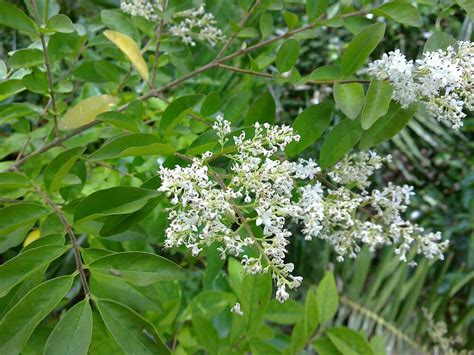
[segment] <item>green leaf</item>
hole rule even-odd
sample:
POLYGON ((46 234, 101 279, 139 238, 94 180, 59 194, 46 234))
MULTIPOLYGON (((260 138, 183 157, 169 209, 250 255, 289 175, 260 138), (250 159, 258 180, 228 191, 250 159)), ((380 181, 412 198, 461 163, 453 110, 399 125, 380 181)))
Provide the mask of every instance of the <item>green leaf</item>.
POLYGON ((25 296, 5 315, 0 324, 0 353, 5 354, 19 354, 39 322, 49 314, 69 291, 73 283, 74 277, 70 275, 56 278, 45 282, 34 288, 25 296))
POLYGON ((133 132, 140 132, 139 126, 135 120, 129 116, 121 112, 112 111, 102 113, 96 117, 96 120, 104 122, 125 130, 133 132))
POLYGON ((160 124, 160 130, 163 132, 171 130, 176 126, 179 120, 191 111, 193 107, 197 105, 203 98, 205 96, 198 94, 194 94, 192 95, 182 96, 176 99, 171 103, 167 107, 164 112, 160 124))
POLYGON ((299 142, 291 142, 286 149, 286 153, 290 156, 294 156, 300 153, 313 144, 323 133, 329 125, 331 118, 333 106, 332 101, 324 101, 323 103, 311 106, 310 106, 298 115, 293 124, 294 132, 301 136, 299 142))
POLYGON ((31 19, 22 11, 13 5, 9 3, 4 1, 0 1, 0 25, 3 25, 25 33, 33 37, 36 37, 36 27, 32 19, 31 19))
POLYGON ((43 354, 46 355, 59 355, 63 354, 74 355, 87 355, 91 340, 93 322, 92 315, 92 311, 88 299, 86 299, 74 305, 57 324, 53 331, 49 337, 45 346, 43 354))
POLYGON ((390 104, 387 114, 380 118, 367 130, 363 134, 359 146, 362 149, 367 149, 393 137, 405 127, 416 111, 417 105, 412 105, 406 109, 401 108, 399 104, 393 101, 390 104))
POLYGON ((341 58, 342 72, 346 76, 354 73, 364 65, 369 56, 383 38, 385 31, 385 23, 376 23, 365 28, 356 35, 351 41, 341 58))
POLYGON ((111 109, 118 101, 118 98, 108 95, 99 95, 90 97, 81 101, 76 105, 68 110, 62 119, 59 120, 58 125, 59 129, 64 130, 76 128, 86 125, 95 120, 96 116, 111 109))
POLYGON ((317 304, 316 293, 313 287, 307 291, 306 296, 304 307, 304 318, 298 322, 295 326, 292 331, 290 349, 291 347, 291 354, 299 354, 306 346, 316 331, 319 324, 318 309, 317 304))
POLYGON ((386 355, 385 345, 383 337, 380 335, 374 335, 370 340, 370 345, 374 353, 374 355, 386 355))
POLYGON ((417 9, 412 5, 410 3, 397 1, 392 2, 388 2, 372 10, 373 13, 378 16, 382 16, 387 18, 392 19, 400 23, 410 26, 416 27, 420 27, 424 24, 421 16, 417 9))
POLYGON ((65 151, 56 156, 47 167, 44 174, 44 184, 46 188, 49 192, 53 192, 59 190, 67 173, 69 172, 81 155, 85 149, 84 147, 77 147, 65 151))
POLYGON ((167 259, 154 254, 142 252, 121 252, 107 255, 93 261, 89 266, 89 268, 93 274, 109 275, 122 278, 131 283, 138 286, 147 286, 160 281, 185 280, 188 276, 186 271, 174 263, 167 259))
POLYGON ((304 308, 302 304, 290 298, 282 304, 276 300, 272 300, 267 311, 265 315, 265 319, 272 322, 277 324, 288 325, 294 324, 303 319, 304 315, 304 308))
POLYGON ((261 16, 260 15, 259 25, 262 38, 266 38, 267 37, 273 33, 273 16, 268 12, 263 12, 261 16))
POLYGON ((333 88, 334 92, 333 93, 336 104, 347 117, 351 119, 355 119, 359 114, 364 104, 364 90, 362 85, 358 83, 352 83, 342 84, 336 83, 333 88))
POLYGON ((299 19, 297 15, 291 12, 287 11, 286 11, 283 13, 284 19, 290 31, 297 27, 299 23, 299 19))
POLYGON ((336 348, 342 353, 346 355, 374 355, 373 351, 368 342, 364 337, 355 331, 348 328, 342 327, 337 328, 332 328, 327 331, 327 335, 336 348))
POLYGON ((328 0, 307 0, 306 3, 306 12, 310 21, 315 21, 321 15, 325 12, 328 6, 329 2, 328 0))
POLYGON ((140 35, 133 22, 130 17, 125 14, 119 10, 102 10, 100 13, 100 17, 103 24, 114 31, 118 31, 132 38, 139 43, 140 40, 140 35))
POLYGON ((141 133, 133 133, 121 136, 120 136, 107 142, 100 148, 88 157, 93 160, 99 160, 116 158, 130 156, 161 155, 170 155, 175 153, 175 149, 172 147, 161 142, 159 138, 151 134, 141 133))
POLYGON ((17 79, 11 79, 0 82, 0 101, 2 101, 9 97, 14 95, 24 90, 25 90, 25 85, 23 84, 23 80, 17 79))
POLYGON ((106 326, 116 341, 126 354, 170 354, 169 350, 160 338, 154 326, 130 308, 110 300, 105 300, 102 299, 94 301, 106 326))
POLYGON ((222 103, 222 101, 221 97, 218 92, 213 91, 207 95, 202 104, 200 112, 204 117, 210 116, 217 112, 220 108, 222 103))
POLYGON ((361 137, 363 132, 358 120, 353 121, 348 119, 345 119, 338 123, 329 133, 326 137, 322 146, 320 156, 320 165, 323 167, 328 167, 333 165, 340 159, 352 148, 357 144, 361 137))
POLYGON ((47 209, 37 204, 31 203, 18 203, 0 209, 0 235, 6 234, 14 230, 23 225, 36 220, 45 215, 49 212, 47 209))
POLYGON ((71 33, 75 31, 74 26, 70 18, 65 15, 61 14, 57 14, 50 18, 47 22, 47 28, 53 31, 63 33, 71 33))
POLYGON ((474 21, 474 5, 472 1, 470 0, 456 0, 457 4, 466 11, 466 12, 472 21, 474 21))
POLYGON ((296 64, 299 54, 299 42, 293 39, 290 39, 283 43, 283 44, 278 51, 276 58, 276 65, 279 71, 283 73, 288 71, 296 64))
POLYGON ((42 51, 38 49, 26 48, 27 49, 22 49, 15 51, 8 61, 9 66, 13 69, 17 69, 31 67, 40 65, 44 63, 44 59, 42 51))
POLYGON ((392 97, 393 89, 389 82, 384 81, 380 81, 373 79, 370 84, 368 89, 366 101, 363 108, 361 116, 361 124, 363 129, 366 130, 370 128, 378 119, 387 113, 392 97))
POLYGON ((267 91, 266 91, 254 101, 250 107, 244 120, 244 125, 248 126, 253 124, 257 122, 262 123, 274 123, 276 112, 276 107, 274 99, 272 95, 267 91))
POLYGON ((44 245, 21 253, 0 266, 0 297, 4 296, 16 285, 28 277, 28 276, 59 257, 70 248, 59 245, 44 245))
POLYGON ((323 336, 314 341, 312 344, 314 348, 317 352, 320 355, 342 355, 342 354, 331 341, 328 336, 323 336))
POLYGON ((135 187, 118 186, 97 191, 91 194, 81 201, 76 208, 74 215, 74 221, 76 222, 94 219, 103 216, 130 213, 134 212, 144 207, 149 200, 160 195, 157 191, 135 187))
POLYGON ((436 51, 439 49, 445 50, 450 46, 454 47, 457 43, 456 39, 450 35, 446 33, 440 31, 436 31, 429 37, 425 44, 423 49, 423 53, 432 52, 436 51))
POLYGON ((318 311, 319 321, 322 324, 328 321, 333 318, 337 311, 339 302, 338 294, 335 281, 334 276, 332 272, 326 272, 317 289, 316 294, 318 311))
POLYGON ((45 73, 41 71, 37 68, 33 68, 33 71, 29 74, 25 75, 22 79, 23 84, 29 91, 40 94, 45 96, 49 94, 49 85, 48 80, 45 73))
POLYGON ((200 344, 206 349, 209 354, 219 354, 219 337, 216 329, 211 321, 197 314, 192 316, 192 322, 194 333, 195 333, 200 344))
POLYGON ((28 178, 21 174, 13 172, 5 172, 0 174, 0 196, 14 198, 21 196, 27 190, 25 189, 31 188, 31 184, 28 178))
POLYGON ((343 79, 343 75, 340 66, 334 65, 326 65, 328 66, 323 66, 316 69, 309 75, 309 79, 312 80, 319 82, 332 82, 343 79))

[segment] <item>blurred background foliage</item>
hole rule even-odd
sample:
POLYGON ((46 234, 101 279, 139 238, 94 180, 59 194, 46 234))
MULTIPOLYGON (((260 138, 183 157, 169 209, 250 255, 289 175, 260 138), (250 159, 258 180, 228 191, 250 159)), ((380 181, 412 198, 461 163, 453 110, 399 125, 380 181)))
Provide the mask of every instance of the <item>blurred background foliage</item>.
MULTIPOLYGON (((326 269, 334 269, 340 296, 341 306, 333 322, 337 325, 347 325, 356 330, 361 330, 369 336, 376 334, 382 335, 388 348, 399 354, 417 353, 424 347, 435 353, 444 353, 430 337, 432 330, 421 309, 426 308, 436 321, 446 322, 449 336, 458 336, 463 340, 454 347, 474 351, 474 240, 473 236, 474 214, 474 182, 473 159, 474 117, 464 120, 464 127, 458 134, 450 131, 441 123, 419 111, 407 127, 392 140, 377 148, 380 153, 389 153, 396 157, 390 168, 376 176, 381 181, 392 181, 397 184, 409 183, 416 186, 417 195, 409 212, 411 218, 426 227, 441 231, 445 238, 450 239, 451 245, 444 262, 421 262, 417 268, 410 268, 386 249, 374 255, 365 251, 356 259, 337 263, 327 243, 317 240, 307 244, 301 236, 292 240, 288 259, 295 264, 295 273, 304 277, 304 286, 294 298, 301 301, 311 285, 319 283, 326 269)), ((238 74, 221 71, 193 81, 189 90, 207 92, 214 90, 233 92, 235 100, 227 104, 227 110, 232 110, 236 115, 243 111, 257 92, 269 90, 276 100, 278 123, 290 123, 302 109, 331 95, 329 86, 272 86, 266 79, 242 78, 238 74)), ((410 58, 415 58, 421 54, 425 41, 433 31, 441 30, 450 34, 459 40, 472 40, 472 21, 450 0, 425 0, 417 2, 424 24, 421 28, 406 27, 395 23, 388 27, 385 39, 377 48, 372 57, 377 58, 383 53, 399 48, 410 58)), ((344 28, 325 28, 316 30, 302 44, 298 70, 304 75, 319 67, 337 61, 352 35, 344 28)), ((179 310, 185 309, 194 295, 201 291, 198 282, 189 282, 182 289, 171 283, 167 291, 159 294, 166 312, 153 321, 172 335, 174 331, 173 321, 179 310)), ((113 0, 88 0, 80 1, 60 0, 61 11, 75 22, 99 22, 100 10, 117 8, 120 2, 113 0)), ((192 258, 178 254, 171 257, 185 264, 194 264, 195 273, 202 274, 208 285, 224 283, 221 261, 216 257, 216 252, 211 249, 206 254, 207 258, 192 258)), ((125 163, 114 171, 105 167, 94 170, 94 176, 89 176, 89 181, 97 181, 98 187, 88 183, 89 192, 116 185, 121 181, 134 178, 125 163)), ((239 13, 234 3, 218 0, 206 1, 208 10, 216 14, 219 23, 226 23, 239 13), (229 6, 229 11, 218 11, 221 6, 229 6)), ((25 47, 30 41, 3 27, 0 36, 0 58, 10 51, 25 47)), ((140 241, 118 243, 91 238, 88 246, 106 247, 111 250, 126 250, 129 243, 140 249, 140 241)), ((197 46, 192 53, 188 50, 178 58, 171 53, 170 60, 186 65, 186 56, 205 59, 209 52, 197 46)), ((153 214, 147 219, 155 222, 147 227, 153 234, 160 235, 165 226, 165 218, 153 214)), ((155 169, 154 162, 141 161, 142 165, 133 174, 144 176, 155 169)), ((289 1, 286 8, 296 14, 304 10, 303 1, 289 1)), ((153 112, 143 112, 144 108, 138 104, 128 112, 146 117, 153 117, 153 112)), ((36 105, 40 96, 24 92, 22 99, 36 105)), ((194 1, 185 0, 176 2, 177 8, 189 8, 194 1)), ((314 151, 307 149, 304 154, 308 157, 317 156, 320 147, 315 144, 314 151)), ((80 90, 95 91, 92 80, 80 90)), ((80 70, 70 65, 62 70, 74 69, 74 75, 81 76, 80 70)), ((73 269, 73 260, 60 267, 73 269)), ((14 125, 17 132, 24 123, 20 120, 14 125)), ((282 323, 280 336, 285 336, 286 326, 282 323)), ((180 341, 186 343, 186 333, 180 333, 180 341)), ((301 307, 290 300, 291 308, 297 310, 301 307)), ((25 8, 22 1, 13 1, 17 6, 25 8)), ((156 99, 156 111, 161 110, 160 102, 156 99)), ((116 67, 121 75, 126 71, 122 68, 116 67)))

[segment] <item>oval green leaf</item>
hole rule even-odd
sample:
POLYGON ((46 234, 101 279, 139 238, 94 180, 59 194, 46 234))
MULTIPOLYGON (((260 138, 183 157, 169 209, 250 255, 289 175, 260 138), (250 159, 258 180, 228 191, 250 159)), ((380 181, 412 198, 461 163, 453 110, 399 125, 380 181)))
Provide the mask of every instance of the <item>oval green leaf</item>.
POLYGON ((95 120, 96 116, 111 109, 111 107, 118 102, 118 98, 108 95, 100 95, 96 96, 90 97, 82 101, 67 111, 63 118, 58 121, 58 128, 62 130, 77 128, 88 124, 95 120))
POLYGON ((322 146, 320 154, 320 165, 323 167, 328 167, 333 165, 340 159, 352 148, 357 144, 361 137, 363 131, 358 120, 353 121, 348 119, 345 119, 338 123, 329 133, 326 137, 322 146))
POLYGON ((30 222, 35 221, 49 212, 47 209, 37 204, 29 203, 18 203, 0 209, 0 235, 3 235, 13 231, 19 227, 30 222))
POLYGON ((436 51, 440 49, 444 50, 450 46, 454 47, 457 43, 457 40, 449 34, 439 31, 435 31, 427 40, 423 49, 424 53, 436 51))
POLYGON ((342 71, 345 76, 352 74, 362 67, 369 56, 383 38, 386 27, 384 23, 376 23, 365 28, 356 35, 351 41, 341 58, 342 71))
POLYGON ((93 321, 91 308, 88 300, 83 300, 72 307, 58 323, 49 337, 46 343, 43 354, 46 355, 61 355, 65 354, 70 355, 86 355, 91 341, 93 321))
POLYGON ((418 11, 414 6, 406 2, 394 1, 392 2, 388 2, 372 10, 373 13, 378 16, 382 16, 396 21, 402 24, 415 27, 421 27, 423 23, 422 17, 418 11))
POLYGON ((56 278, 45 282, 34 288, 27 294, 5 315, 0 324, 0 354, 19 354, 33 331, 36 327, 58 304, 71 288, 74 278, 73 276, 69 275, 56 278))
POLYGON ((3 25, 25 33, 33 37, 36 37, 36 27, 32 19, 31 19, 22 11, 13 5, 9 3, 4 1, 0 1, 0 25, 3 25))
POLYGON ((278 69, 281 73, 289 71, 296 63, 299 55, 299 42, 293 39, 289 39, 283 44, 278 51, 276 58, 276 65, 278 69))
POLYGON ((175 149, 168 145, 161 143, 160 139, 151 134, 141 133, 132 133, 115 138, 105 143, 102 147, 92 154, 90 155, 90 159, 96 160, 109 159, 130 156, 161 155, 170 155, 175 153, 175 149))
POLYGON ((66 175, 71 169, 81 155, 85 149, 84 147, 76 147, 63 152, 56 156, 47 167, 44 174, 44 184, 46 188, 49 192, 53 192, 58 190, 61 186, 62 182, 66 175))
POLYGON ((359 114, 364 104, 364 90, 362 85, 358 83, 350 83, 344 84, 336 83, 334 85, 334 89, 333 93, 336 104, 347 117, 351 119, 355 119, 359 114))
POLYGON ((190 95, 182 96, 176 99, 168 105, 163 114, 160 124, 160 130, 163 132, 168 131, 175 127, 179 120, 181 118, 185 115, 190 112, 192 108, 196 105, 203 99, 203 95, 195 94, 197 95, 190 95))
POLYGON ((15 51, 8 61, 9 66, 13 69, 17 69, 31 67, 40 65, 44 63, 44 58, 43 53, 40 49, 25 48, 27 49, 22 49, 15 51))
POLYGON ((343 354, 360 355, 374 355, 374 353, 368 342, 362 335, 355 331, 351 329, 344 327, 337 328, 332 328, 327 331, 327 335, 336 348, 343 354))
POLYGON ((89 266, 89 268, 93 274, 99 274, 113 276, 122 278, 134 285, 141 286, 147 286, 160 281, 185 280, 188 276, 186 271, 174 263, 167 259, 151 253, 139 252, 122 252, 104 256, 92 262, 89 266))
POLYGON ((272 95, 267 91, 254 101, 250 107, 244 120, 244 125, 247 126, 251 125, 257 122, 262 123, 274 123, 275 119, 276 112, 276 108, 275 101, 272 95))
POLYGON ((338 294, 335 281, 334 276, 332 272, 326 272, 318 287, 316 292, 316 296, 318 311, 319 323, 322 324, 330 320, 336 313, 338 308, 339 302, 338 294))
POLYGON ((384 81, 372 80, 370 84, 368 89, 366 101, 362 111, 361 118, 361 124, 363 129, 366 130, 370 128, 378 119, 387 113, 389 106, 392 97, 393 89, 389 82, 384 81))

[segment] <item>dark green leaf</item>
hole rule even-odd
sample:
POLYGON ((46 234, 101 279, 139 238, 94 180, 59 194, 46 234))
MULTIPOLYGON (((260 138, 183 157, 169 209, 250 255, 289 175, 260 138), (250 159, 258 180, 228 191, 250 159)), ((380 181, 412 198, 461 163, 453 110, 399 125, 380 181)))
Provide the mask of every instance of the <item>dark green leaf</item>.
POLYGON ((454 47, 457 42, 455 38, 448 34, 440 31, 436 31, 427 40, 423 49, 424 53, 436 51, 440 49, 444 50, 450 46, 454 47))
POLYGON ((80 202, 75 211, 74 216, 74 221, 83 221, 97 218, 103 216, 130 213, 134 212, 144 207, 150 199, 159 195, 158 192, 152 190, 135 187, 118 186, 97 191, 88 196, 80 202))
POLYGON ((70 355, 87 355, 92 335, 92 312, 88 300, 83 300, 72 307, 58 323, 49 337, 44 350, 44 355, 61 355, 65 354, 70 355))
POLYGON ((276 58, 276 65, 279 71, 283 73, 288 71, 296 64, 299 54, 299 42, 293 39, 290 39, 283 43, 283 44, 278 51, 276 58))
POLYGON ((210 116, 218 111, 219 111, 220 107, 221 107, 222 101, 221 97, 218 92, 213 91, 207 95, 202 104, 201 109, 200 111, 203 116, 210 116))
POLYGON ((374 14, 379 16, 383 16, 389 19, 392 19, 400 23, 410 26, 417 27, 421 27, 423 23, 422 17, 418 11, 414 6, 406 2, 394 1, 392 2, 388 2, 372 10, 374 14))
POLYGON ((109 159, 130 156, 161 155, 169 155, 174 154, 175 150, 174 148, 161 142, 161 140, 152 134, 142 133, 130 133, 107 141, 104 145, 92 154, 90 155, 90 159, 97 160, 109 159))
POLYGON ((130 308, 110 300, 101 300, 96 301, 95 303, 106 326, 116 341, 126 354, 170 354, 169 350, 160 338, 154 326, 130 308))
POLYGON ((160 124, 160 130, 163 132, 173 129, 177 124, 181 118, 191 111, 193 107, 199 103, 203 99, 203 95, 195 94, 197 95, 189 95, 180 97, 176 99, 171 103, 168 106, 164 112, 160 124))
POLYGON ((336 104, 347 117, 351 119, 355 119, 359 114, 364 104, 364 90, 362 85, 358 83, 351 83, 343 84, 336 83, 334 86, 334 91, 333 93, 336 104))
POLYGON ((310 21, 314 21, 315 20, 321 15, 325 12, 328 6, 329 2, 328 0, 307 0, 306 3, 306 12, 310 21))
POLYGON ((57 14, 50 18, 47 22, 47 28, 53 31, 63 33, 69 33, 74 32, 74 27, 72 21, 65 15, 61 14, 57 14))
POLYGON ((273 123, 275 119, 276 109, 275 102, 272 95, 267 91, 260 96, 254 101, 250 107, 244 120, 244 124, 247 126, 254 124, 255 122, 264 123, 273 123))
POLYGON ((0 174, 0 196, 5 197, 15 198, 21 196, 26 189, 30 188, 31 184, 28 178, 21 174, 12 172, 5 172, 0 174))
POLYGON ((123 113, 115 111, 108 111, 110 112, 105 112, 97 116, 96 120, 104 122, 125 130, 133 132, 139 132, 140 130, 138 123, 134 119, 123 113))
POLYGON ((48 213, 47 209, 37 204, 31 203, 18 203, 0 209, 0 235, 6 234, 10 232, 23 225, 36 220, 48 213))
POLYGON ((36 29, 33 20, 28 17, 25 13, 13 5, 9 3, 4 1, 0 1, 0 24, 14 29, 25 33, 33 37, 36 37, 36 29))
POLYGON ((0 82, 0 101, 2 101, 9 97, 14 95, 24 90, 25 90, 25 85, 23 84, 23 80, 17 79, 11 79, 0 82))
POLYGON ((42 51, 38 49, 26 48, 27 49, 22 49, 15 51, 8 61, 9 66, 13 69, 26 68, 40 65, 44 63, 44 59, 42 51))
POLYGON ((71 169, 83 152, 85 148, 83 147, 76 147, 63 152, 56 156, 53 160, 47 167, 44 174, 44 184, 46 188, 49 192, 53 192, 58 190, 61 186, 66 175, 71 169))
POLYGON ((293 124, 294 132, 300 135, 300 140, 297 142, 291 142, 286 149, 286 153, 290 156, 295 156, 313 144, 323 133, 329 125, 331 117, 333 105, 331 101, 327 101, 316 105, 310 106, 298 115, 293 124))
POLYGON ((338 123, 329 133, 326 137, 322 146, 320 156, 320 165, 323 167, 328 167, 333 165, 347 153, 352 148, 357 144, 361 137, 363 131, 358 120, 353 121, 348 119, 345 119, 338 123))
POLYGON ((377 23, 367 27, 358 33, 351 41, 341 58, 342 70, 343 74, 347 76, 354 73, 363 66, 366 60, 382 39, 384 35, 386 27, 384 23, 377 23))
POLYGON ((104 256, 92 262, 89 266, 89 268, 93 274, 109 275, 122 278, 131 283, 138 286, 147 286, 159 281, 184 280, 189 276, 186 271, 174 263, 167 259, 154 254, 142 252, 122 252, 104 256))
POLYGON ((371 126, 369 130, 363 132, 359 147, 362 149, 367 149, 393 137, 406 126, 409 121, 416 111, 418 105, 413 105, 406 109, 403 109, 397 102, 391 101, 387 114, 377 120, 377 122, 371 126))
POLYGON ((387 113, 392 96, 393 90, 392 86, 388 82, 384 81, 372 80, 369 87, 365 104, 362 111, 361 118, 361 124, 363 129, 366 130, 370 128, 378 119, 387 113))
POLYGON ((34 288, 25 296, 5 315, 0 324, 0 353, 5 354, 19 354, 38 323, 49 314, 69 291, 72 285, 74 277, 69 275, 56 278, 45 282, 34 288))

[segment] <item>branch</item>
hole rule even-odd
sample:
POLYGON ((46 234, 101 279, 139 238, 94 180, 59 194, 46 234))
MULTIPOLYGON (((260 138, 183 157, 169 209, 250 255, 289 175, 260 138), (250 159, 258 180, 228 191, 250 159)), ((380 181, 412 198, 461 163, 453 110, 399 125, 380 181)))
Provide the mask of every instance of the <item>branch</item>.
POLYGON ((217 59, 221 58, 224 53, 228 49, 235 39, 240 31, 245 25, 249 19, 253 14, 258 6, 260 5, 261 1, 262 0, 256 0, 252 7, 250 9, 243 18, 239 24, 239 29, 235 32, 232 35, 227 41, 222 48, 221 48, 216 57, 217 59))
MULTIPOLYGON (((164 19, 160 19, 160 20, 156 35, 157 37, 157 43, 155 49, 154 56, 154 60, 152 68, 151 87, 155 89, 155 83, 157 67, 159 55, 159 51, 161 42, 161 38, 163 30, 164 24, 164 19)), ((166 9, 167 5, 167 1, 164 1, 163 6, 163 13, 166 9)))

